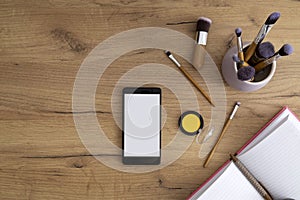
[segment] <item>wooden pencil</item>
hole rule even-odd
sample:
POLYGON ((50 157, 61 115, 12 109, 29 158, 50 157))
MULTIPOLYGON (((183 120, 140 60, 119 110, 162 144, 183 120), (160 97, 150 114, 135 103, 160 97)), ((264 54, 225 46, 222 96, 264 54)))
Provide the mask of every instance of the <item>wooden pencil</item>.
POLYGON ((243 164, 237 157, 231 154, 230 155, 231 159, 235 164, 238 168, 248 180, 258 192, 265 200, 273 200, 273 199, 268 192, 261 184, 252 174, 243 164))

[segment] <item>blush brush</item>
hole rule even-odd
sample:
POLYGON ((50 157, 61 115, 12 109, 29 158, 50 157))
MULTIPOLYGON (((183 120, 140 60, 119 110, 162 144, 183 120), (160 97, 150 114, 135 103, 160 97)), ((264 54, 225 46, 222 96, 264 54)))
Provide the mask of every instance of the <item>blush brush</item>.
POLYGON ((258 72, 265 68, 266 67, 271 64, 278 59, 283 56, 287 56, 291 54, 292 54, 293 50, 293 47, 289 44, 284 44, 273 56, 261 62, 254 66, 256 72, 258 72))
POLYGON ((231 58, 233 58, 234 62, 237 62, 236 63, 241 65, 242 67, 239 68, 237 74, 238 79, 242 81, 250 81, 254 79, 255 73, 255 69, 251 66, 247 65, 249 64, 244 65, 245 62, 239 59, 237 55, 235 55, 231 58))
POLYGON ((269 42, 264 42, 258 45, 254 54, 248 62, 249 63, 252 65, 254 65, 260 62, 269 58, 274 55, 275 52, 273 44, 269 42))
POLYGON ((260 44, 262 41, 266 36, 269 32, 275 23, 276 23, 280 16, 280 14, 279 12, 275 12, 270 15, 269 16, 262 27, 261 28, 256 37, 247 50, 245 54, 245 61, 248 62, 248 61, 252 56, 253 55, 258 44, 260 44))
POLYGON ((255 73, 255 69, 251 66, 245 66, 247 67, 243 67, 239 69, 238 70, 237 76, 239 80, 244 81, 252 81, 254 79, 255 73))

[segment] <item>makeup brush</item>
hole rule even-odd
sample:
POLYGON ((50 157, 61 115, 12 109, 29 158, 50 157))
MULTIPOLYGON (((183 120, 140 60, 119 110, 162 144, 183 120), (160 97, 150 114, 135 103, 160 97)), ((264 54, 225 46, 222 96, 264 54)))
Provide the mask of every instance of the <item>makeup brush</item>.
POLYGON ((258 72, 265 68, 266 67, 271 64, 282 56, 286 56, 291 54, 293 51, 293 47, 289 44, 284 44, 273 56, 261 62, 254 66, 256 72, 258 72))
POLYGON ((245 54, 245 61, 247 62, 251 57, 253 55, 258 44, 262 42, 262 41, 266 36, 271 29, 272 27, 276 22, 279 18, 280 17, 280 13, 278 12, 273 12, 267 19, 264 24, 261 28, 256 37, 247 50, 245 54))
POLYGON ((233 55, 232 57, 233 61, 239 64, 243 64, 244 62, 245 61, 241 60, 240 59, 237 55, 233 55))
POLYGON ((269 42, 264 42, 258 45, 254 54, 251 58, 248 63, 251 63, 249 64, 254 65, 264 60, 269 58, 274 55, 275 52, 273 44, 269 42))
POLYGON ((237 42, 238 58, 242 61, 244 62, 242 63, 240 63, 240 67, 243 66, 247 66, 249 65, 245 62, 244 61, 243 45, 241 36, 242 32, 242 29, 241 28, 237 28, 236 30, 235 28, 235 33, 237 38, 237 42))
POLYGON ((171 52, 166 50, 165 53, 169 58, 180 70, 186 77, 200 92, 207 100, 212 106, 215 106, 212 101, 210 97, 201 86, 200 87, 197 83, 192 77, 181 65, 175 58, 171 53, 171 52))
POLYGON ((196 42, 194 50, 192 63, 194 67, 199 69, 202 66, 204 62, 206 53, 205 49, 207 41, 208 32, 210 28, 212 21, 211 19, 205 17, 201 17, 197 19, 196 34, 196 42))
POLYGON ((255 69, 251 66, 245 66, 247 67, 242 67, 238 69, 237 76, 239 80, 244 81, 250 81, 254 79, 255 73, 255 69))
POLYGON ((213 155, 217 147, 225 133, 229 126, 237 111, 241 104, 240 102, 236 102, 236 103, 232 112, 230 116, 226 122, 221 133, 218 138, 216 143, 213 148, 210 152, 206 160, 203 165, 204 168, 207 167, 207 166, 213 155))
POLYGON ((235 62, 240 65, 244 67, 240 67, 238 70, 237 76, 239 80, 244 81, 249 81, 253 80, 255 73, 255 69, 251 66, 247 65, 249 66, 243 66, 243 65, 245 62, 239 59, 237 55, 235 55, 232 57, 234 61, 235 62))

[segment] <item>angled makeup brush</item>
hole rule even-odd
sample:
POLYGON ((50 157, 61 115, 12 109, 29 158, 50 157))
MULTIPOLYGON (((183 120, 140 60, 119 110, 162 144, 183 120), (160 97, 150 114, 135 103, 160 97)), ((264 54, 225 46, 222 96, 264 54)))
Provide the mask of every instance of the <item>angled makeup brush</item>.
POLYGON ((252 65, 254 65, 264 60, 269 58, 274 55, 275 52, 273 44, 269 42, 264 42, 258 45, 254 54, 248 62, 249 63, 252 65))
POLYGON ((255 70, 251 65, 250 67, 247 63, 247 66, 244 66, 243 65, 245 62, 239 59, 237 55, 235 55, 231 58, 233 58, 234 62, 243 66, 239 68, 237 74, 238 79, 242 81, 249 81, 253 80, 255 74, 255 70))
POLYGON ((194 50, 192 63, 193 65, 196 69, 201 67, 203 65, 205 58, 205 53, 206 55, 205 48, 207 41, 208 32, 210 28, 212 21, 211 19, 205 17, 201 17, 197 20, 196 33, 196 44, 194 50))
POLYGON ((245 66, 249 65, 245 62, 244 61, 243 45, 241 36, 242 32, 242 29, 241 28, 237 28, 236 27, 235 32, 237 38, 237 42, 238 58, 242 61, 244 62, 239 64, 241 68, 241 66, 245 66))
POLYGON ((251 57, 254 53, 257 45, 262 42, 262 41, 266 36, 271 29, 272 27, 276 22, 279 18, 280 17, 280 13, 278 12, 273 12, 267 19, 264 24, 261 28, 256 37, 247 50, 245 54, 245 61, 247 62, 251 57))
POLYGON ((271 64, 282 56, 286 56, 291 54, 293 51, 293 47, 289 44, 284 44, 273 56, 261 62, 254 66, 256 72, 258 72, 265 68, 266 67, 271 64))
POLYGON ((207 100, 212 106, 215 106, 212 101, 210 97, 201 86, 200 87, 197 83, 192 77, 181 65, 175 58, 171 53, 171 52, 166 50, 165 53, 169 58, 180 70, 190 82, 194 85, 207 100))

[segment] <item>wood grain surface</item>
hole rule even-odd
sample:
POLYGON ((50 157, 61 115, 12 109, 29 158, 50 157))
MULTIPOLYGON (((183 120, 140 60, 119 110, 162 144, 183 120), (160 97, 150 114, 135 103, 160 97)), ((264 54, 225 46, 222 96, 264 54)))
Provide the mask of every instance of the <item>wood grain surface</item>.
MULTIPOLYGON (((149 199, 184 199, 204 181, 224 162, 229 158, 229 152, 233 153, 237 150, 286 104, 300 117, 300 56, 300 15, 299 11, 300 1, 296 0, 273 1, 269 0, 248 1, 220 0, 165 1, 131 0, 94 0, 84 1, 80 0, 68 1, 56 0, 42 1, 19 1, 1 0, 0 5, 0 127, 0 199, 149 199), (236 45, 233 33, 236 27, 243 28, 243 41, 251 41, 266 18, 272 11, 281 11, 281 17, 267 37, 278 50, 284 42, 292 44, 295 50, 292 56, 278 60, 278 67, 272 80, 264 89, 250 93, 243 93, 230 88, 226 83, 227 115, 230 113, 235 101, 241 101, 242 105, 221 142, 208 168, 202 168, 203 160, 198 159, 199 145, 194 142, 190 147, 177 161, 166 167, 152 172, 140 174, 121 172, 104 165, 92 156, 82 144, 75 127, 72 110, 72 95, 74 80, 81 64, 94 47, 112 35, 134 28, 151 26, 167 28, 181 32, 193 38, 195 34, 195 22, 199 16, 209 17, 213 21, 208 38, 207 50, 216 64, 220 68, 223 56, 229 47, 236 45)), ((143 63, 154 62, 171 65, 166 56, 154 49, 138 50, 124 55, 111 65, 114 66, 105 72, 102 88, 97 88, 96 99, 97 119, 104 124, 104 129, 113 143, 121 147, 120 130, 113 121, 109 100, 116 80, 127 70, 143 63)), ((163 88, 163 100, 168 116, 163 132, 163 145, 174 138, 172 131, 176 126, 180 111, 175 97, 169 89, 163 88)), ((197 94, 199 102, 203 102, 204 115, 210 116, 210 106, 201 95, 197 94)), ((197 76, 199 84, 205 84, 201 78, 197 76)), ((188 72, 193 72, 192 67, 187 67, 188 72)))

